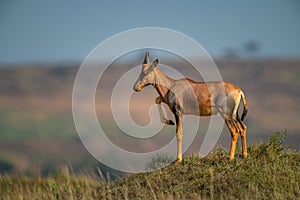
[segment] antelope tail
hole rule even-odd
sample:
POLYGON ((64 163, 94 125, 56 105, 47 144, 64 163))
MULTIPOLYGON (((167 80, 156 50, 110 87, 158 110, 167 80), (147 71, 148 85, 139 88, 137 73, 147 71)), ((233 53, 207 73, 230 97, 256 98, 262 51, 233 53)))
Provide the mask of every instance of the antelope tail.
POLYGON ((241 118, 242 122, 246 116, 248 111, 248 107, 246 99, 244 94, 242 91, 241 96, 241 98, 243 102, 244 108, 241 118))

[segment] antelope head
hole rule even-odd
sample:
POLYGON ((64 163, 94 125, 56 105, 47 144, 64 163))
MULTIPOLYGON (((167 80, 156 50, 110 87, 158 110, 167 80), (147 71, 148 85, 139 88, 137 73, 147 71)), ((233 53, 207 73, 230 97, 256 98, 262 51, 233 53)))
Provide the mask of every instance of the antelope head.
POLYGON ((138 92, 142 90, 145 86, 152 85, 155 83, 155 75, 153 70, 157 67, 159 61, 157 59, 152 63, 150 63, 150 59, 149 52, 146 52, 144 62, 142 66, 142 70, 139 76, 139 77, 134 85, 133 89, 138 92))

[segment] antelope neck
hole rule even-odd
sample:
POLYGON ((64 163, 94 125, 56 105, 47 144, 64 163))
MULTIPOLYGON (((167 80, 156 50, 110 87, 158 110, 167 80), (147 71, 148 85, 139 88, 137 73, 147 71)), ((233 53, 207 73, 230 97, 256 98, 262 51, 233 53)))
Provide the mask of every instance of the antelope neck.
POLYGON ((165 96, 170 89, 173 84, 174 84, 175 80, 171 78, 165 74, 158 68, 155 69, 154 77, 155 81, 154 82, 154 87, 157 91, 161 97, 165 98, 165 96))

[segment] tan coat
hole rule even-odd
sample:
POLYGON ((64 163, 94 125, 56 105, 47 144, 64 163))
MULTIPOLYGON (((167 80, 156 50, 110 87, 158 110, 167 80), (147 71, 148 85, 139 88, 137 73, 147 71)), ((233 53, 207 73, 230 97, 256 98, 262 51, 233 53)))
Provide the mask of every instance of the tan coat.
POLYGON ((232 139, 230 154, 230 159, 233 159, 237 140, 240 133, 242 141, 243 156, 247 158, 246 137, 246 126, 243 122, 248 110, 244 93, 239 87, 227 82, 196 82, 187 78, 176 80, 169 77, 158 68, 158 62, 157 58, 151 65, 149 61, 149 53, 146 52, 145 58, 141 74, 140 75, 133 88, 137 92, 141 91, 144 86, 151 85, 156 89, 159 95, 155 101, 158 105, 160 116, 162 122, 170 125, 174 125, 173 120, 166 120, 161 108, 161 102, 166 103, 175 116, 176 124, 176 134, 178 142, 177 161, 182 162, 182 115, 210 116, 220 113, 231 133, 232 139), (238 115, 238 108, 241 101, 242 100, 244 108, 241 120, 238 115))

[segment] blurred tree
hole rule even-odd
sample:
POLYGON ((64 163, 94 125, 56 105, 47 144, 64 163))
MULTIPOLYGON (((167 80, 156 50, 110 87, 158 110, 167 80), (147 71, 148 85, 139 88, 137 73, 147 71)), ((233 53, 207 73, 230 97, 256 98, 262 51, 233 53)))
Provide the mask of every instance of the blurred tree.
POLYGON ((4 160, 0 160, 0 174, 3 173, 8 173, 12 172, 14 168, 13 164, 8 161, 4 160))
POLYGON ((252 56, 256 54, 259 50, 260 46, 259 48, 259 44, 258 41, 254 40, 251 40, 247 41, 245 44, 244 42, 243 48, 245 52, 246 56, 252 56))
POLYGON ((228 59, 234 59, 242 57, 248 57, 255 56, 259 50, 260 48, 259 42, 255 40, 250 40, 244 43, 239 47, 235 48, 231 47, 228 47, 224 48, 223 53, 224 51, 223 56, 228 59))
POLYGON ((224 52, 224 57, 228 59, 234 59, 239 57, 236 50, 234 48, 228 47, 223 50, 224 52))

